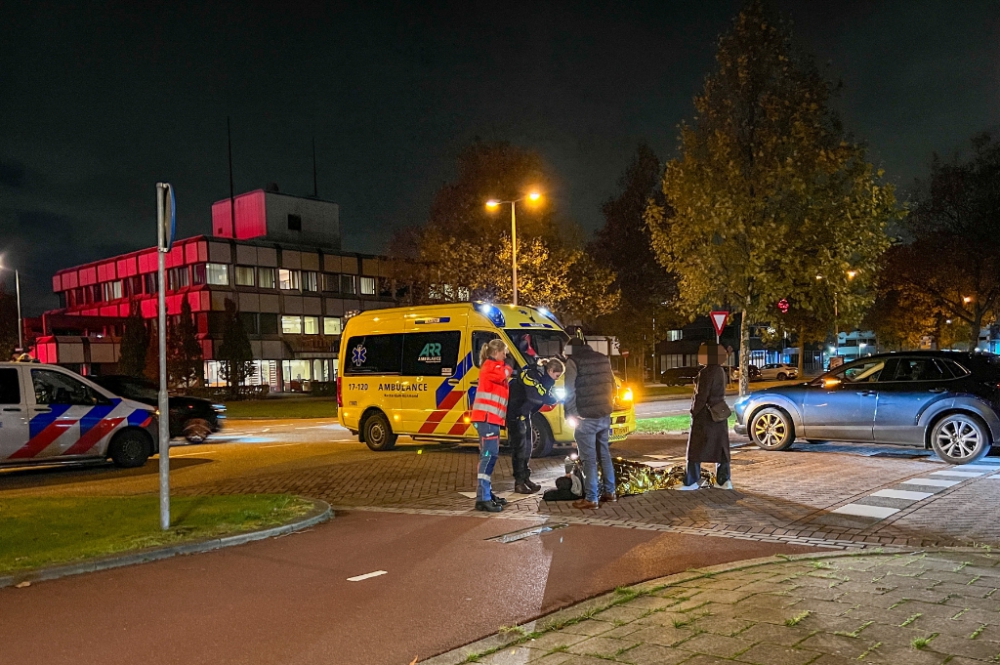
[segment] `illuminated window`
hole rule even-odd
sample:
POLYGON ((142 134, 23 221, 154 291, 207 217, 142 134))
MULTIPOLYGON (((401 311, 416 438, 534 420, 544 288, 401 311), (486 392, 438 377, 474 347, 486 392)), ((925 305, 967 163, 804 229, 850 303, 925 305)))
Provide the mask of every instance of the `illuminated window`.
POLYGON ((278 276, 279 288, 282 290, 300 290, 300 283, 301 275, 299 270, 278 269, 278 276))
POLYGON ((237 286, 249 286, 251 287, 255 285, 255 268, 250 266, 235 266, 235 282, 237 286))
POLYGON ((281 332, 284 334, 302 334, 302 317, 296 316, 281 316, 281 332))
POLYGON ((107 282, 103 284, 103 300, 108 301, 119 299, 122 297, 122 281, 114 281, 112 282, 107 282))
POLYGON ((360 277, 360 294, 372 296, 376 294, 376 282, 375 278, 369 277, 360 277))
POLYGON ((302 272, 302 287, 303 291, 309 291, 314 292, 318 291, 318 273, 309 271, 302 272))
POLYGON ((208 263, 206 267, 207 283, 211 285, 224 286, 229 286, 229 274, 228 265, 224 264, 220 264, 208 263))
POLYGON ((309 335, 315 335, 319 334, 319 318, 314 316, 305 316, 304 318, 303 333, 309 335))
POLYGON ((667 334, 667 341, 678 341, 683 339, 683 330, 670 330, 667 334))
POLYGON ((276 284, 275 268, 266 268, 262 267, 258 269, 259 288, 266 289, 274 289, 276 284))
POLYGON ((324 335, 333 336, 339 336, 342 332, 342 319, 339 317, 325 317, 323 321, 324 328, 323 333, 324 335))

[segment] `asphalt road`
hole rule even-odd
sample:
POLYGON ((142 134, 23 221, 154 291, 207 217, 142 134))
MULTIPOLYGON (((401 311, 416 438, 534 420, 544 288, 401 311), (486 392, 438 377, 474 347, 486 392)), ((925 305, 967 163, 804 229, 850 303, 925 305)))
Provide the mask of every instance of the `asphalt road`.
POLYGON ((391 514, 359 511, 340 514, 330 522, 303 533, 219 551, 36 584, 24 589, 0 589, 0 663, 45 665, 90 663, 219 665, 236 664, 342 665, 403 664, 430 656, 619 586, 696 567, 782 552, 817 551, 811 548, 576 524, 507 544, 487 539, 537 524, 537 520, 391 514), (348 578, 385 570, 384 574, 352 583, 348 578))

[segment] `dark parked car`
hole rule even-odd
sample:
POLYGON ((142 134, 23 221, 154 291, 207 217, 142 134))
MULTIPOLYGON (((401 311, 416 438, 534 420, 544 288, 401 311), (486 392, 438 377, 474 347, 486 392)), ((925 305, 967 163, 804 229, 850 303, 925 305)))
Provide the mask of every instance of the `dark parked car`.
POLYGON ((693 383, 694 379, 698 373, 701 367, 695 366, 693 367, 674 367, 661 372, 661 382, 669 386, 674 386, 685 385, 693 383))
MULTIPOLYGON (((168 403, 170 415, 169 424, 171 438, 182 436, 190 443, 202 443, 214 432, 219 431, 225 418, 226 407, 203 398, 184 396, 171 396, 168 403)), ((118 375, 92 376, 88 379, 117 395, 136 401, 154 406, 158 406, 158 387, 154 382, 137 377, 118 375)))
POLYGON ((965 464, 981 459, 1000 438, 1000 356, 991 354, 928 351, 869 356, 843 365, 807 383, 766 389, 747 395, 736 402, 736 433, 749 435, 755 444, 766 450, 786 450, 799 437, 814 443, 829 440, 890 444, 933 449, 944 461, 954 464, 965 464))

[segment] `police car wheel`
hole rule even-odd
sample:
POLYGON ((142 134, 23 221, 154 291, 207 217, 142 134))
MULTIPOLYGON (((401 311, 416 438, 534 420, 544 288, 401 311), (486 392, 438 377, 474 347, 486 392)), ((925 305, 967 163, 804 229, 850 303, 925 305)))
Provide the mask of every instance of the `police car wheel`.
POLYGON ((532 415, 531 422, 533 433, 533 437, 532 458, 551 456, 555 442, 549 425, 545 418, 539 412, 532 415))
POLYGON ((200 419, 193 419, 185 423, 183 435, 187 442, 193 444, 199 444, 204 442, 210 436, 211 429, 207 421, 200 419))
POLYGON ((124 468, 142 467, 149 458, 152 446, 149 436, 143 431, 132 429, 128 429, 116 435, 109 446, 109 454, 115 465, 124 468))
POLYGON ((398 436, 392 432, 388 419, 380 412, 376 412, 371 415, 365 420, 364 427, 364 437, 366 445, 373 451, 383 451, 390 450, 395 446, 398 436))

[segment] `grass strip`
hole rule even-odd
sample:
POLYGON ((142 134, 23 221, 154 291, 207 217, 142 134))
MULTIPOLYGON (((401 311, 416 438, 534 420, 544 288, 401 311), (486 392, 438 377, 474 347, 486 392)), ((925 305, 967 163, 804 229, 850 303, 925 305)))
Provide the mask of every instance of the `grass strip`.
POLYGON ((234 495, 173 498, 171 502, 172 525, 169 531, 160 531, 158 495, 125 497, 22 497, 0 500, 0 574, 41 567, 71 563, 97 557, 257 530, 283 524, 309 512, 314 504, 290 495, 234 495))
POLYGON ((335 419, 337 415, 337 405, 336 398, 330 397, 287 397, 257 400, 235 401, 226 403, 227 409, 226 414, 228 419, 285 419, 328 418, 335 419))
MULTIPOLYGON (((682 432, 690 430, 691 424, 691 417, 688 415, 678 415, 674 416, 669 416, 637 419, 637 434, 661 434, 682 432)), ((735 424, 735 413, 729 417, 728 426, 731 427, 735 424)))

